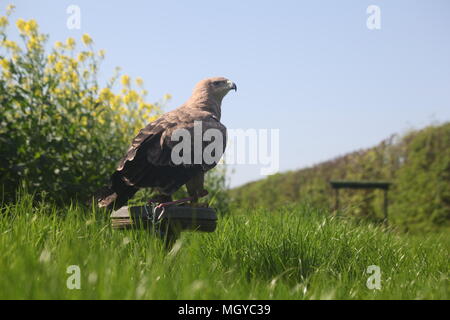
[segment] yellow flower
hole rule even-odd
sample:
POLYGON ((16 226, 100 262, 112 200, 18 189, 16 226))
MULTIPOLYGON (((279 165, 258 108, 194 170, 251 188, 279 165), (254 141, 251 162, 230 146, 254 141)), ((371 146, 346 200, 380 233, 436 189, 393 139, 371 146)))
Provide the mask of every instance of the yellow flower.
POLYGON ((122 106, 121 108, 120 106, 119 113, 122 115, 126 115, 128 113, 128 109, 126 109, 126 108, 122 106))
POLYGON ((78 62, 74 59, 70 59, 68 60, 70 65, 72 69, 77 69, 78 65, 78 62))
POLYGON ((21 34, 25 34, 25 28, 26 24, 27 24, 25 20, 21 19, 19 19, 16 21, 16 25, 19 30, 19 31, 21 34))
POLYGON ((84 62, 86 60, 87 56, 85 52, 81 52, 79 53, 77 58, 79 62, 84 62))
POLYGON ((148 119, 149 122, 152 122, 158 119, 158 116, 156 115, 152 116, 149 116, 148 119))
POLYGON ((58 41, 56 42, 55 43, 55 47, 56 49, 60 49, 64 47, 65 46, 61 43, 63 42, 58 41))
POLYGON ((15 6, 11 4, 10 4, 6 7, 6 11, 7 15, 11 14, 11 13, 15 8, 15 6))
POLYGON ((122 101, 122 97, 118 95, 114 96, 112 100, 112 104, 114 108, 118 108, 121 105, 122 101))
POLYGON ((28 21, 28 28, 32 31, 36 31, 38 27, 38 25, 36 21, 37 20, 32 19, 28 21))
POLYGON ((2 46, 6 47, 6 48, 16 52, 20 50, 19 46, 13 41, 9 40, 5 40, 2 42, 2 46))
POLYGON ((135 79, 137 85, 140 87, 144 86, 143 85, 143 79, 139 77, 137 79, 136 77, 136 81, 135 79))
POLYGON ((12 75, 10 71, 4 70, 3 73, 3 77, 8 80, 9 79, 13 78, 12 77, 12 75))
POLYGON ((78 83, 78 75, 74 70, 70 75, 70 82, 74 84, 78 83))
POLYGON ((8 25, 8 21, 7 17, 3 16, 1 16, 0 19, 0 27, 4 27, 8 25))
POLYGON ((60 73, 64 70, 64 66, 62 62, 60 61, 58 61, 55 65, 54 67, 56 72, 59 73, 60 73))
POLYGON ((170 100, 172 97, 173 96, 169 94, 165 94, 163 98, 165 100, 170 100))
POLYGON ((7 59, 3 58, 4 59, 0 59, 0 66, 4 69, 6 70, 9 69, 9 63, 7 59))
POLYGON ((53 64, 56 60, 56 56, 53 54, 51 54, 47 57, 48 63, 53 64))
POLYGON ((109 102, 113 97, 113 95, 109 88, 104 88, 100 91, 99 96, 101 100, 109 102))
POLYGON ((68 79, 68 74, 65 72, 62 73, 60 78, 61 82, 66 82, 68 79))
POLYGON ((103 59, 105 55, 105 50, 100 50, 98 54, 99 54, 99 57, 103 59))
POLYGON ((130 77, 126 75, 123 75, 121 78, 121 82, 123 86, 129 87, 130 85, 130 77))
POLYGON ((90 45, 93 41, 89 35, 87 34, 83 34, 82 39, 83 43, 86 45, 90 45))
POLYGON ((139 98, 139 96, 136 91, 132 90, 130 90, 126 96, 124 98, 124 102, 127 104, 137 102, 139 98))
POLYGON ((85 98, 81 100, 81 104, 84 105, 89 105, 91 103, 91 99, 87 98, 85 98))
POLYGON ((148 103, 140 102, 139 105, 138 110, 144 112, 144 117, 146 117, 148 113, 154 109, 154 106, 152 104, 148 103))
POLYGON ((33 93, 34 96, 38 97, 42 97, 41 90, 37 89, 35 89, 33 93))
POLYGON ((36 32, 38 27, 36 20, 32 19, 25 23, 23 27, 23 31, 28 35, 30 35, 36 32))
POLYGON ((40 43, 35 37, 31 37, 29 41, 27 43, 27 48, 31 51, 36 50, 34 49, 39 49, 40 47, 40 43))
POLYGON ((69 50, 73 50, 75 46, 75 44, 76 44, 74 39, 71 37, 70 37, 66 40, 66 44, 69 50))

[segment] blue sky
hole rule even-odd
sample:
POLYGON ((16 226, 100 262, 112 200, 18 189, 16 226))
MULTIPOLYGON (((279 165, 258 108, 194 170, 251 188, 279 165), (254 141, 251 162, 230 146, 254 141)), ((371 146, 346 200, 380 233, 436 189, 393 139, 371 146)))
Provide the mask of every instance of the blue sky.
MULTIPOLYGON (((305 167, 360 148, 372 146, 393 133, 400 133, 432 123, 450 121, 450 1, 351 0, 335 1, 239 1, 235 0, 217 1, 136 1, 35 0, 7 1, 1 0, 2 8, 11 2, 17 6, 14 18, 36 18, 43 32, 50 34, 50 41, 63 40, 70 36, 79 39, 83 33, 91 34, 97 49, 105 49, 107 53, 101 74, 105 79, 111 75, 115 66, 121 66, 124 73, 144 78, 151 102, 169 92, 173 97, 166 110, 176 108, 188 98, 195 83, 206 77, 219 75, 228 77, 237 83, 239 89, 237 94, 232 93, 224 99, 222 121, 230 128, 280 129, 280 167, 281 171, 305 167), (81 8, 81 30, 69 30, 66 26, 67 14, 66 9, 71 3, 81 8), (378 5, 381 10, 381 30, 369 30, 366 26, 367 15, 366 10, 369 5, 378 5)), ((231 179, 232 186, 260 178, 260 166, 236 166, 231 179)))

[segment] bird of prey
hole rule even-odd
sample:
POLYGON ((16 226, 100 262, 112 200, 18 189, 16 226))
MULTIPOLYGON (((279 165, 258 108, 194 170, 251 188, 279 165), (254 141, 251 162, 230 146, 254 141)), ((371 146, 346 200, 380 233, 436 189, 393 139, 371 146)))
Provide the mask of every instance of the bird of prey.
MULTIPOLYGON (((163 115, 143 128, 133 140, 127 152, 112 175, 110 185, 100 190, 97 194, 98 206, 112 210, 116 210, 125 205, 130 198, 141 188, 152 188, 158 192, 158 202, 170 202, 172 194, 185 184, 189 194, 195 202, 200 197, 208 193, 204 188, 204 173, 216 166, 217 161, 205 161, 202 156, 199 161, 174 161, 172 152, 180 140, 173 139, 173 135, 183 131, 192 134, 192 139, 188 142, 192 147, 190 151, 194 154, 195 135, 195 126, 201 123, 201 135, 209 129, 214 129, 220 133, 223 139, 215 141, 221 143, 216 159, 220 159, 225 149, 226 141, 226 127, 220 122, 222 101, 229 91, 233 90, 238 91, 235 83, 223 77, 216 77, 203 80, 196 85, 190 98, 178 108, 163 115)), ((201 140, 201 153, 210 142, 201 140)), ((182 158, 194 160, 194 155, 182 158)), ((182 150, 181 155, 185 156, 186 150, 182 150)))

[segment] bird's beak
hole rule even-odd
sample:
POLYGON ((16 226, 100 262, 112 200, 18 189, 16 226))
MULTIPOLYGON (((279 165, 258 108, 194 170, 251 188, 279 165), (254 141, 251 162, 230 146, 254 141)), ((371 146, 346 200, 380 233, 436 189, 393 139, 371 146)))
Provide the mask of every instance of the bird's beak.
POLYGON ((234 90, 237 91, 237 86, 234 82, 230 81, 228 81, 230 90, 234 90))

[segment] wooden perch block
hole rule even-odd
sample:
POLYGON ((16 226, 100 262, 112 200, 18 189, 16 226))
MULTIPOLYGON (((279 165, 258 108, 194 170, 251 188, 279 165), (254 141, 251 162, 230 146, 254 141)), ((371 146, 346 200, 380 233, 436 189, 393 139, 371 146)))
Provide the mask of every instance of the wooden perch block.
POLYGON ((111 214, 112 223, 112 227, 116 229, 140 229, 169 228, 173 231, 179 232, 184 231, 191 231, 214 232, 217 224, 217 215, 214 209, 210 208, 196 208, 185 206, 173 206, 162 209, 157 209, 153 210, 151 206, 139 206, 135 207, 123 207, 111 214))

